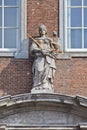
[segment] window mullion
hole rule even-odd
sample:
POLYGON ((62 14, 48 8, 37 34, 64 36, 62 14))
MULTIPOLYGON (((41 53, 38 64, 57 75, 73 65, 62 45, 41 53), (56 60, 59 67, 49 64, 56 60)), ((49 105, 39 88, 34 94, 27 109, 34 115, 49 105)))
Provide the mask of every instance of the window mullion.
POLYGON ((2 48, 4 48, 4 0, 2 2, 2 48))
POLYGON ((82 0, 82 49, 84 49, 84 0, 82 0))
MULTIPOLYGON (((19 50, 20 46, 20 44, 18 44, 18 40, 19 36, 18 38, 19 34, 18 36, 19 30, 19 29, 16 30, 17 34, 16 32, 17 36, 16 34, 16 46, 19 50)), ((20 1, 18 12, 20 13, 17 13, 17 24, 21 16, 20 15, 21 4, 20 0, 19 3, 20 1), (18 20, 18 18, 19 18, 19 19, 18 20)), ((18 29, 19 27, 20 29, 20 24, 18 24, 18 29)))
POLYGON ((67 23, 68 19, 66 18, 67 14, 67 1, 63 1, 65 2, 65 40, 66 40, 65 44, 66 42, 65 47, 66 51, 68 47, 67 42, 68 42, 67 39, 68 41, 67 36, 67 31, 68 31, 67 27, 67 23))
POLYGON ((70 37, 68 39, 68 47, 66 48, 71 48, 71 7, 68 8, 67 6, 67 8, 69 11, 70 16, 69 14, 68 19, 69 22, 67 28, 67 30, 69 34, 70 37))

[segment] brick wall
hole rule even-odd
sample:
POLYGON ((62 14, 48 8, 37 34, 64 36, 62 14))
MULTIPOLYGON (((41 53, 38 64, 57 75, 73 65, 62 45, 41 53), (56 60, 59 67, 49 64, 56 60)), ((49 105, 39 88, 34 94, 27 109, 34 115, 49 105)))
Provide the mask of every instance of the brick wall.
POLYGON ((62 94, 75 95, 80 95, 87 96, 87 58, 73 58, 69 60, 57 60, 56 65, 57 65, 57 69, 56 71, 54 83, 55 87, 55 92, 62 93, 62 94))
POLYGON ((17 94, 30 92, 30 89, 32 85, 32 77, 31 72, 32 60, 26 59, 28 60, 17 60, 13 58, 0 58, 0 96, 3 95, 11 94, 12 95, 17 94))
MULTIPOLYGON (((69 60, 57 60, 56 63, 57 69, 55 74, 54 85, 55 93, 67 94, 72 95, 81 95, 86 96, 87 94, 87 69, 86 71, 87 65, 87 58, 73 58, 69 60)), ((12 95, 22 93, 29 93, 32 86, 32 76, 31 71, 33 59, 30 57, 29 59, 25 60, 10 58, 0 58, 0 96, 10 94, 12 95)), ((48 35, 51 36, 52 34, 51 32, 54 30, 58 31, 58 24, 59 26, 58 19, 58 12, 59 14, 58 7, 58 0, 27 0, 28 4, 28 8, 27 11, 28 11, 27 16, 27 30, 31 35, 36 36, 38 35, 38 26, 42 23, 46 25, 48 30, 48 35)))
POLYGON ((38 26, 42 23, 46 25, 48 30, 48 35, 50 36, 52 35, 52 31, 54 30, 58 31, 58 24, 59 26, 58 19, 58 0, 27 0, 28 4, 28 11, 27 9, 28 15, 28 33, 29 33, 35 36, 36 35, 38 35, 38 26))

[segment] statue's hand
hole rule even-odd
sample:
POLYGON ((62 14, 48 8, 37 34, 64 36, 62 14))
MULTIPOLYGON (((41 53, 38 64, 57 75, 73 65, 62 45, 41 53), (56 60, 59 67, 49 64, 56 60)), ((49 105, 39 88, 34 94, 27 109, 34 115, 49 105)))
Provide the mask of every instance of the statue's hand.
POLYGON ((56 45, 56 43, 52 41, 51 43, 52 45, 56 45))
POLYGON ((55 52, 56 50, 55 49, 51 49, 50 52, 51 53, 55 52))
POLYGON ((58 53, 62 53, 62 50, 58 50, 58 53))

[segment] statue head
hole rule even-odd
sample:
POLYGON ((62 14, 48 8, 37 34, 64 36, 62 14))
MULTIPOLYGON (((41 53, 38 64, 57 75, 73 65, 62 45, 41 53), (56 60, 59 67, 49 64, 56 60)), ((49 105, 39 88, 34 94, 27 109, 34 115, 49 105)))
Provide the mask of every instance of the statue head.
POLYGON ((47 34, 47 29, 45 25, 41 24, 39 27, 39 32, 40 36, 47 34))

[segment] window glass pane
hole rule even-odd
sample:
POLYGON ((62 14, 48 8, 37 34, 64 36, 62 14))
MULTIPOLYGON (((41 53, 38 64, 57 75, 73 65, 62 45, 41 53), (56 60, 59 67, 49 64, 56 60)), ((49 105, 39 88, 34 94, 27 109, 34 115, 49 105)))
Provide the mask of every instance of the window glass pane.
POLYGON ((70 50, 71 46, 71 30, 68 30, 67 33, 67 41, 68 45, 67 43, 67 48, 69 48, 70 50))
POLYGON ((0 5, 2 5, 2 0, 0 0, 0 5))
POLYGON ((69 26, 74 27, 81 27, 82 25, 82 9, 80 8, 68 8, 68 15, 67 13, 68 17, 68 26, 71 27, 69 26))
POLYGON ((0 28, 0 49, 2 46, 2 32, 0 28))
POLYGON ((84 5, 87 6, 87 0, 84 0, 84 5))
POLYGON ((84 11, 84 26, 87 27, 87 8, 85 8, 84 11))
POLYGON ((68 5, 71 6, 81 6, 82 4, 82 0, 68 0, 68 5))
POLYGON ((21 0, 4 0, 4 4, 6 5, 15 6, 19 5, 19 1, 21 0))
POLYGON ((2 24, 2 8, 0 8, 0 27, 2 24))
POLYGON ((82 48, 82 30, 78 29, 79 30, 71 30, 71 48, 82 48))
POLYGON ((84 48, 87 48, 87 28, 84 32, 84 48))
POLYGON ((20 18, 18 16, 19 12, 19 8, 5 8, 5 24, 4 22, 5 26, 18 26, 19 24, 19 22, 20 18))
POLYGON ((19 37, 19 33, 18 29, 5 29, 5 40, 4 38, 5 42, 5 48, 16 48, 16 44, 17 44, 19 40, 18 41, 19 37))
POLYGON ((80 29, 71 29, 73 30, 68 30, 68 34, 67 39, 68 37, 68 48, 82 48, 82 30, 80 29))

